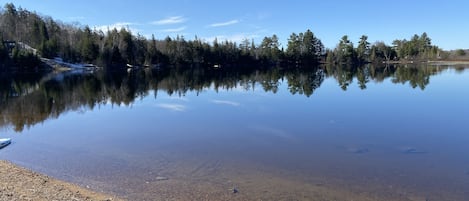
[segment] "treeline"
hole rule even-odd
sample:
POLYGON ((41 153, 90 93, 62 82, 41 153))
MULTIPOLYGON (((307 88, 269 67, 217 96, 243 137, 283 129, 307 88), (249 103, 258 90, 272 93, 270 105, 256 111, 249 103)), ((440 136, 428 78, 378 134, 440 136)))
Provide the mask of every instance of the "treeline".
MULTIPOLYGON (((9 2, 0 13, 0 36, 2 41, 15 41, 24 43, 34 48, 41 57, 49 58, 60 57, 66 61, 73 62, 85 62, 113 68, 123 67, 128 64, 141 66, 146 65, 205 64, 209 65, 226 64, 232 64, 237 66, 245 64, 270 65, 315 65, 321 63, 339 63, 356 64, 404 59, 414 59, 433 58, 437 56, 439 49, 431 45, 431 41, 425 33, 420 36, 414 36, 410 41, 404 40, 396 40, 391 47, 382 42, 378 42, 371 45, 367 40, 367 36, 362 36, 356 48, 346 35, 340 41, 335 49, 326 50, 320 39, 316 37, 312 31, 308 30, 303 33, 291 33, 286 49, 281 46, 276 35, 266 37, 257 45, 253 39, 245 39, 238 44, 232 41, 206 41, 197 37, 192 40, 187 40, 182 35, 174 38, 168 37, 164 39, 146 38, 138 34, 133 34, 129 29, 93 30, 87 26, 80 26, 63 23, 21 8, 17 8, 9 2)), ((0 48, 0 57, 7 58, 12 53, 2 44, 0 48)), ((21 51, 17 51, 19 56, 21 51)))
POLYGON ((405 39, 401 40, 394 40, 391 46, 379 41, 372 44, 368 41, 368 37, 365 35, 361 36, 357 46, 355 48, 354 45, 349 39, 347 35, 342 37, 335 49, 326 51, 326 63, 333 63, 337 64, 342 63, 357 64, 383 62, 389 62, 407 60, 420 60, 439 59, 441 58, 440 53, 442 50, 436 46, 432 45, 431 40, 424 31, 420 36, 415 34, 409 41, 405 39))
POLYGON ((196 37, 192 40, 187 40, 182 35, 174 38, 168 37, 159 41, 154 38, 148 39, 138 34, 136 35, 124 28, 119 30, 113 29, 105 32, 101 30, 93 30, 87 26, 82 27, 63 23, 54 20, 49 17, 45 17, 21 8, 17 9, 13 4, 6 4, 0 14, 0 23, 2 40, 19 41, 29 45, 37 50, 39 55, 46 58, 60 57, 69 62, 85 62, 94 63, 105 66, 117 67, 128 64, 135 65, 178 64, 192 64, 196 63, 205 64, 277 64, 281 62, 290 63, 307 63, 318 64, 324 53, 324 47, 319 39, 309 30, 304 33, 292 34, 286 51, 281 50, 278 36, 265 37, 259 45, 248 39, 243 40, 240 44, 230 41, 220 41, 216 40, 208 42, 196 37))

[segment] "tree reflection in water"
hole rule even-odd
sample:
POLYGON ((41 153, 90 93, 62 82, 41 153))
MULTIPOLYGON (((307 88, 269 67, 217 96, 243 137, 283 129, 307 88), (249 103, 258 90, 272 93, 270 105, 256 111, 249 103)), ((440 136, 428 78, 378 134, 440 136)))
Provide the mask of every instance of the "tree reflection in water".
POLYGON ((391 78, 392 83, 410 84, 412 88, 419 88, 423 91, 430 82, 430 77, 450 67, 430 66, 376 66, 372 65, 360 66, 339 66, 327 65, 325 66, 257 69, 246 67, 229 67, 216 69, 207 67, 179 67, 160 69, 146 69, 128 72, 99 72, 95 73, 73 72, 46 75, 30 74, 2 75, 0 81, 0 127, 13 127, 15 131, 20 132, 25 128, 42 122, 50 118, 58 118, 63 112, 87 109, 91 110, 96 106, 109 103, 120 105, 129 105, 137 99, 145 97, 152 93, 157 99, 157 93, 165 92, 171 95, 183 96, 188 92, 195 92, 199 94, 210 88, 216 91, 238 88, 249 90, 259 86, 266 92, 277 93, 282 81, 286 81, 289 91, 292 95, 299 94, 308 97, 312 96, 315 90, 319 88, 326 78, 334 78, 342 90, 347 90, 355 78, 360 89, 364 90, 370 81, 381 82, 387 78, 391 78))

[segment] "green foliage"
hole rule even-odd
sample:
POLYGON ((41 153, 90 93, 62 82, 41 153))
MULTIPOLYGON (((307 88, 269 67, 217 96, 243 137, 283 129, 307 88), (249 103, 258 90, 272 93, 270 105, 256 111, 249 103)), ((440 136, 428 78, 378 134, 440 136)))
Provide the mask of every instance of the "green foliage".
POLYGON ((401 59, 435 59, 440 51, 438 47, 431 44, 431 40, 425 32, 420 35, 420 36, 416 34, 412 37, 410 41, 406 40, 407 39, 401 40, 397 40, 393 41, 393 47, 397 54, 397 57, 401 59))
MULTIPOLYGON (((162 54, 157 48, 157 43, 155 38, 153 34, 152 37, 151 41, 149 41, 148 46, 145 57, 145 63, 149 65, 160 63, 162 62, 162 54)), ((199 46, 195 49, 200 50, 201 47, 199 46)), ((200 55, 194 55, 194 57, 200 57, 200 55)), ((196 51, 197 53, 201 54, 203 54, 198 51, 196 51)), ((201 43, 195 43, 199 45, 201 43)))
POLYGON ((21 69, 33 69, 39 67, 40 63, 40 61, 38 57, 31 52, 22 50, 17 47, 16 46, 13 50, 12 55, 12 59, 13 63, 21 69))
POLYGON ((324 47, 321 41, 308 29, 304 34, 303 41, 303 49, 304 49, 302 53, 304 58, 308 60, 319 61, 322 56, 324 52, 324 47))
POLYGON ((395 40, 392 47, 387 45, 383 42, 378 41, 372 45, 367 41, 368 37, 364 35, 360 37, 357 48, 353 48, 353 43, 347 38, 349 37, 344 35, 335 49, 327 52, 326 63, 362 64, 370 62, 376 62, 391 61, 403 59, 413 60, 414 59, 433 59, 441 57, 441 51, 438 47, 431 44, 431 40, 425 32, 421 35, 414 35, 410 41, 405 40, 395 40))
POLYGON ((369 36, 363 35, 362 35, 360 39, 359 43, 356 49, 357 58, 358 62, 363 63, 367 63, 365 62, 369 61, 370 49, 370 43, 367 41, 368 37, 369 36))
POLYGON ((314 34, 309 29, 304 33, 298 33, 300 34, 293 33, 290 35, 290 39, 288 40, 288 44, 286 52, 287 57, 292 61, 296 62, 296 63, 300 62, 311 63, 319 63, 324 53, 324 47, 320 39, 316 38, 314 34))
POLYGON ((328 58, 328 60, 334 60, 335 63, 339 63, 352 64, 356 62, 357 61, 356 52, 354 48, 353 43, 349 40, 347 35, 344 35, 339 42, 339 43, 332 53, 333 57, 334 58, 328 58))
POLYGON ((93 34, 88 26, 86 26, 82 34, 80 45, 80 49, 82 60, 86 62, 90 62, 94 61, 97 57, 99 53, 99 48, 97 44, 95 44, 94 34, 93 34))
POLYGON ((281 51, 279 48, 280 44, 278 40, 278 38, 275 34, 271 36, 273 37, 264 37, 264 38, 260 46, 261 56, 264 60, 270 60, 273 62, 278 62, 281 57, 281 51))
POLYGON ((301 53, 301 43, 303 34, 297 35, 296 33, 292 33, 288 41, 288 47, 287 45, 286 55, 291 59, 297 61, 300 59, 301 53))
POLYGON ((387 45, 383 42, 376 42, 376 43, 372 45, 371 50, 370 59, 373 61, 378 62, 385 61, 389 61, 393 60, 396 56, 397 55, 394 49, 391 47, 387 45))
POLYGON ((462 49, 458 49, 457 51, 456 49, 456 55, 459 56, 465 56, 466 55, 466 51, 462 49))
POLYGON ((135 64, 135 55, 133 55, 134 43, 131 32, 126 29, 122 28, 120 31, 119 36, 120 36, 119 41, 119 49, 121 53, 122 58, 126 63, 131 64, 135 64))

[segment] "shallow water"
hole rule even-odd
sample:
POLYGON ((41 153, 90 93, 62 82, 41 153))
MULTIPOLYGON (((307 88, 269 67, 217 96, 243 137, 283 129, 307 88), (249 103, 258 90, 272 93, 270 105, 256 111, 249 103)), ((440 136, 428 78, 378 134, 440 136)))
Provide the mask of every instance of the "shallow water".
POLYGON ((113 82, 101 75, 69 75, 28 88, 29 92, 3 102, 2 113, 4 119, 28 118, 20 129, 17 122, 4 120, 1 137, 11 137, 14 143, 0 151, 0 157, 61 179, 78 183, 93 189, 113 193, 131 200, 260 200, 450 200, 469 200, 469 134, 469 71, 446 67, 427 67, 432 73, 424 74, 421 80, 405 80, 404 76, 422 76, 420 71, 408 74, 407 67, 396 67, 382 77, 370 73, 373 69, 364 69, 368 77, 365 90, 359 73, 347 73, 329 69, 296 73, 277 73, 253 72, 246 75, 218 78, 223 72, 209 72, 212 80, 198 80, 191 76, 179 77, 170 73, 153 72, 150 80, 145 72, 125 75, 113 82), (36 101, 46 106, 28 113, 28 108, 18 102, 36 101), (57 86, 73 91, 63 96, 55 94, 57 86))

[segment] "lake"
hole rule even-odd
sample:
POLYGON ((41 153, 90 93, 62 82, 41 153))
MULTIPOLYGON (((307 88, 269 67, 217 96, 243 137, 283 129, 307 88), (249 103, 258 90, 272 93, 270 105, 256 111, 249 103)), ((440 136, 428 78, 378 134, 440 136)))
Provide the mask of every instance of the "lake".
POLYGON ((11 137, 14 143, 0 150, 0 158, 63 180, 73 182, 95 190, 115 194, 128 200, 469 200, 469 68, 462 66, 388 66, 378 67, 369 65, 363 67, 339 66, 325 66, 305 68, 279 68, 255 70, 247 68, 180 68, 151 70, 147 69, 118 73, 96 72, 70 72, 41 75, 16 75, 1 78, 0 95, 0 138, 11 137))

